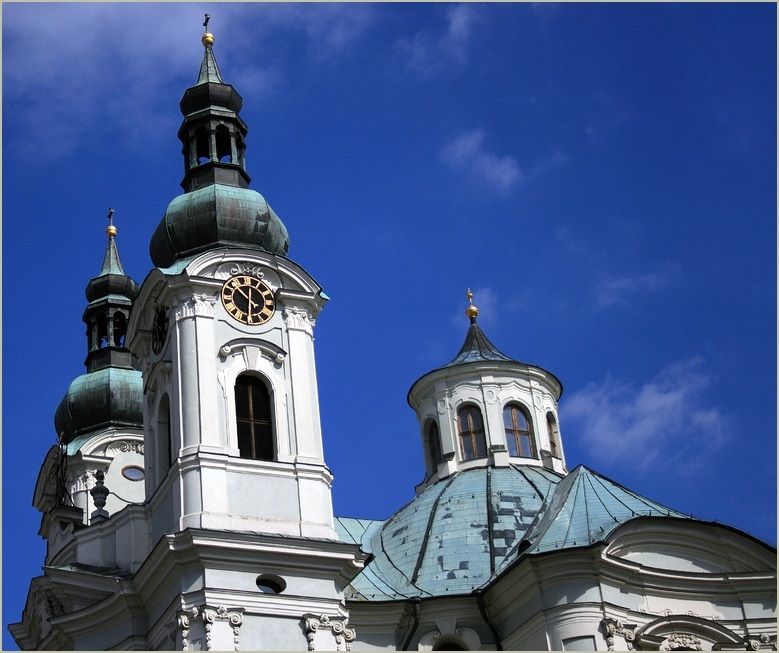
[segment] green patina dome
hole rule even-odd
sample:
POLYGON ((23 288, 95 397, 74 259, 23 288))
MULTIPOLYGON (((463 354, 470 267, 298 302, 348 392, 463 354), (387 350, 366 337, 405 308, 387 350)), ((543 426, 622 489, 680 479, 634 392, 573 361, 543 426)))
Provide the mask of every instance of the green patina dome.
POLYGON ((54 419, 57 434, 61 435, 64 442, 68 443, 77 436, 113 426, 143 428, 142 404, 143 390, 142 376, 139 370, 111 367, 106 367, 79 376, 71 383, 65 396, 57 408, 54 419))
POLYGON ((225 246, 259 248, 272 253, 286 255, 289 248, 289 237, 286 228, 262 195, 251 189, 219 184, 212 184, 176 197, 169 205, 151 240, 150 251, 152 261, 156 267, 168 267, 180 258, 198 253, 214 247, 225 246))

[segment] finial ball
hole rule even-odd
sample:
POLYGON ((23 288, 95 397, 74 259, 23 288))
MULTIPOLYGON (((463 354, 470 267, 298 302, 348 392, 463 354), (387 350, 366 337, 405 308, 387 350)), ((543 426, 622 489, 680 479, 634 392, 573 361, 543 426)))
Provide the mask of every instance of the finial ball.
POLYGON ((106 233, 108 237, 115 237, 117 234, 117 230, 115 226, 111 225, 106 229, 106 233))
POLYGON ((208 47, 213 45, 215 40, 212 34, 207 32, 202 36, 202 37, 201 41, 204 47, 208 47))
POLYGON ((472 320, 475 320, 479 313, 478 308, 473 305, 473 294, 469 287, 466 295, 469 301, 469 305, 466 310, 465 313, 468 318, 472 320))

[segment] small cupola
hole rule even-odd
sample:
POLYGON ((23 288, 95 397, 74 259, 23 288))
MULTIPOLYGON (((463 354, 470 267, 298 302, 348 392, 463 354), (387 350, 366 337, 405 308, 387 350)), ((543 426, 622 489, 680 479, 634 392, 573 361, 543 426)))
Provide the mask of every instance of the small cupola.
POLYGON ((82 318, 87 326, 87 356, 85 362, 87 373, 75 378, 55 413, 55 430, 66 444, 75 437, 113 425, 142 428, 142 388, 141 373, 133 366, 132 355, 125 343, 129 316, 133 301, 139 294, 139 285, 126 274, 122 266, 116 243, 117 230, 113 223, 114 209, 109 209, 107 235, 108 241, 100 273, 89 281, 85 291, 88 303, 82 318))
POLYGON ((477 323, 479 311, 473 303, 473 294, 468 290, 469 307, 465 311, 470 323, 463 346, 451 362, 424 375, 413 384, 408 394, 409 405, 415 410, 420 424, 425 460, 425 481, 418 487, 418 491, 460 470, 489 466, 502 467, 511 465, 540 466, 561 473, 566 472, 559 432, 557 409, 563 386, 554 375, 540 367, 517 361, 507 356, 491 343, 477 323))
MULTIPOLYGON (((184 118, 178 133, 182 146, 185 173, 181 185, 185 192, 170 203, 150 242, 150 255, 155 267, 167 268, 177 261, 216 247, 232 247, 256 249, 286 256, 289 248, 289 236, 283 223, 260 193, 248 188, 250 181, 245 165, 245 141, 248 128, 239 115, 243 99, 231 85, 224 83, 213 50, 214 36, 207 31, 201 38, 204 52, 197 83, 186 90, 179 105, 184 118)), ((204 25, 207 29, 209 18, 207 13, 204 25)))

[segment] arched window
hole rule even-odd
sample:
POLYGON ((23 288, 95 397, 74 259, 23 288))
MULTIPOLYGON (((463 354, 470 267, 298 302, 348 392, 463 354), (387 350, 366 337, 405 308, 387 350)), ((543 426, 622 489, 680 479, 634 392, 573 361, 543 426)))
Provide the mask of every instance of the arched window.
POLYGON ((547 412, 546 417, 550 451, 553 457, 559 458, 560 456, 558 448, 558 430, 557 423, 554 416, 551 412, 547 412))
POLYGON ((436 421, 432 420, 428 425, 427 434, 427 443, 429 459, 430 459, 431 469, 430 473, 431 475, 436 473, 438 464, 442 461, 439 429, 436 421))
POLYGON ((510 456, 533 457, 537 457, 534 439, 531 419, 526 409, 516 404, 509 404, 504 409, 503 414, 507 445, 510 456))
POLYGON ((232 151, 230 135, 228 128, 222 124, 216 127, 215 137, 217 152, 217 160, 225 162, 232 162, 232 151))
POLYGON ((113 314, 113 344, 116 346, 123 346, 127 328, 127 321, 124 313, 118 311, 113 314))
POLYGON ((201 126, 195 132, 196 154, 197 162, 196 160, 196 165, 201 165, 211 160, 210 151, 209 135, 207 130, 201 126))
POLYGON ((235 392, 238 445, 241 457, 262 460, 274 460, 274 450, 272 420, 272 409, 270 397, 267 387, 260 379, 247 375, 240 375, 236 381, 235 392))
POLYGON ((467 460, 486 457, 487 453, 485 435, 482 416, 478 407, 474 405, 466 405, 458 411, 457 419, 461 450, 463 460, 467 460))

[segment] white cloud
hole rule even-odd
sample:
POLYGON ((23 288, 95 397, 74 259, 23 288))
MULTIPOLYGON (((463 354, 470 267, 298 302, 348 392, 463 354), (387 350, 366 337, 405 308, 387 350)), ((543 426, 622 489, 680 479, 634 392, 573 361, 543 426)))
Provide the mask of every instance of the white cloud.
POLYGON ((524 177, 522 171, 514 158, 508 155, 500 156, 484 148, 485 133, 480 130, 472 130, 461 135, 446 145, 443 149, 440 156, 441 160, 455 170, 465 173, 470 176, 472 180, 504 193, 511 191, 524 177))
POLYGON ((655 292, 667 286, 671 281, 675 273, 675 266, 666 266, 665 270, 643 274, 602 279, 595 286, 595 295, 597 308, 606 308, 616 305, 629 305, 628 297, 637 293, 655 292))
POLYGON ((468 48, 476 15, 474 7, 468 4, 457 4, 449 7, 446 17, 446 28, 443 34, 435 37, 425 30, 418 32, 413 39, 405 38, 398 41, 395 46, 407 56, 407 64, 409 68, 427 78, 445 69, 465 63, 468 57, 468 48))
POLYGON ((727 420, 719 408, 706 406, 704 392, 713 380, 704 370, 703 360, 695 358, 670 365, 661 371, 650 381, 636 389, 632 384, 607 377, 602 384, 591 383, 564 399, 562 410, 569 437, 575 437, 606 464, 622 461, 636 468, 646 469, 659 462, 674 466, 679 464, 692 465, 705 459, 724 444, 727 420))
MULTIPOLYGON (((19 3, 3 7, 4 109, 13 115, 19 132, 25 134, 25 144, 42 155, 57 157, 90 147, 90 137, 107 124, 129 142, 143 147, 159 129, 175 130, 181 117, 170 109, 181 96, 182 89, 196 81, 203 49, 200 40, 205 6, 182 3, 19 3), (137 121, 137 115, 147 116, 143 121, 137 121)), ((226 82, 239 84, 242 93, 258 94, 275 92, 286 80, 282 65, 269 51, 282 36, 302 35, 309 59, 320 63, 324 58, 341 52, 364 34, 376 13, 368 6, 268 3, 221 3, 212 9, 209 29, 215 36, 215 51, 226 82)))

